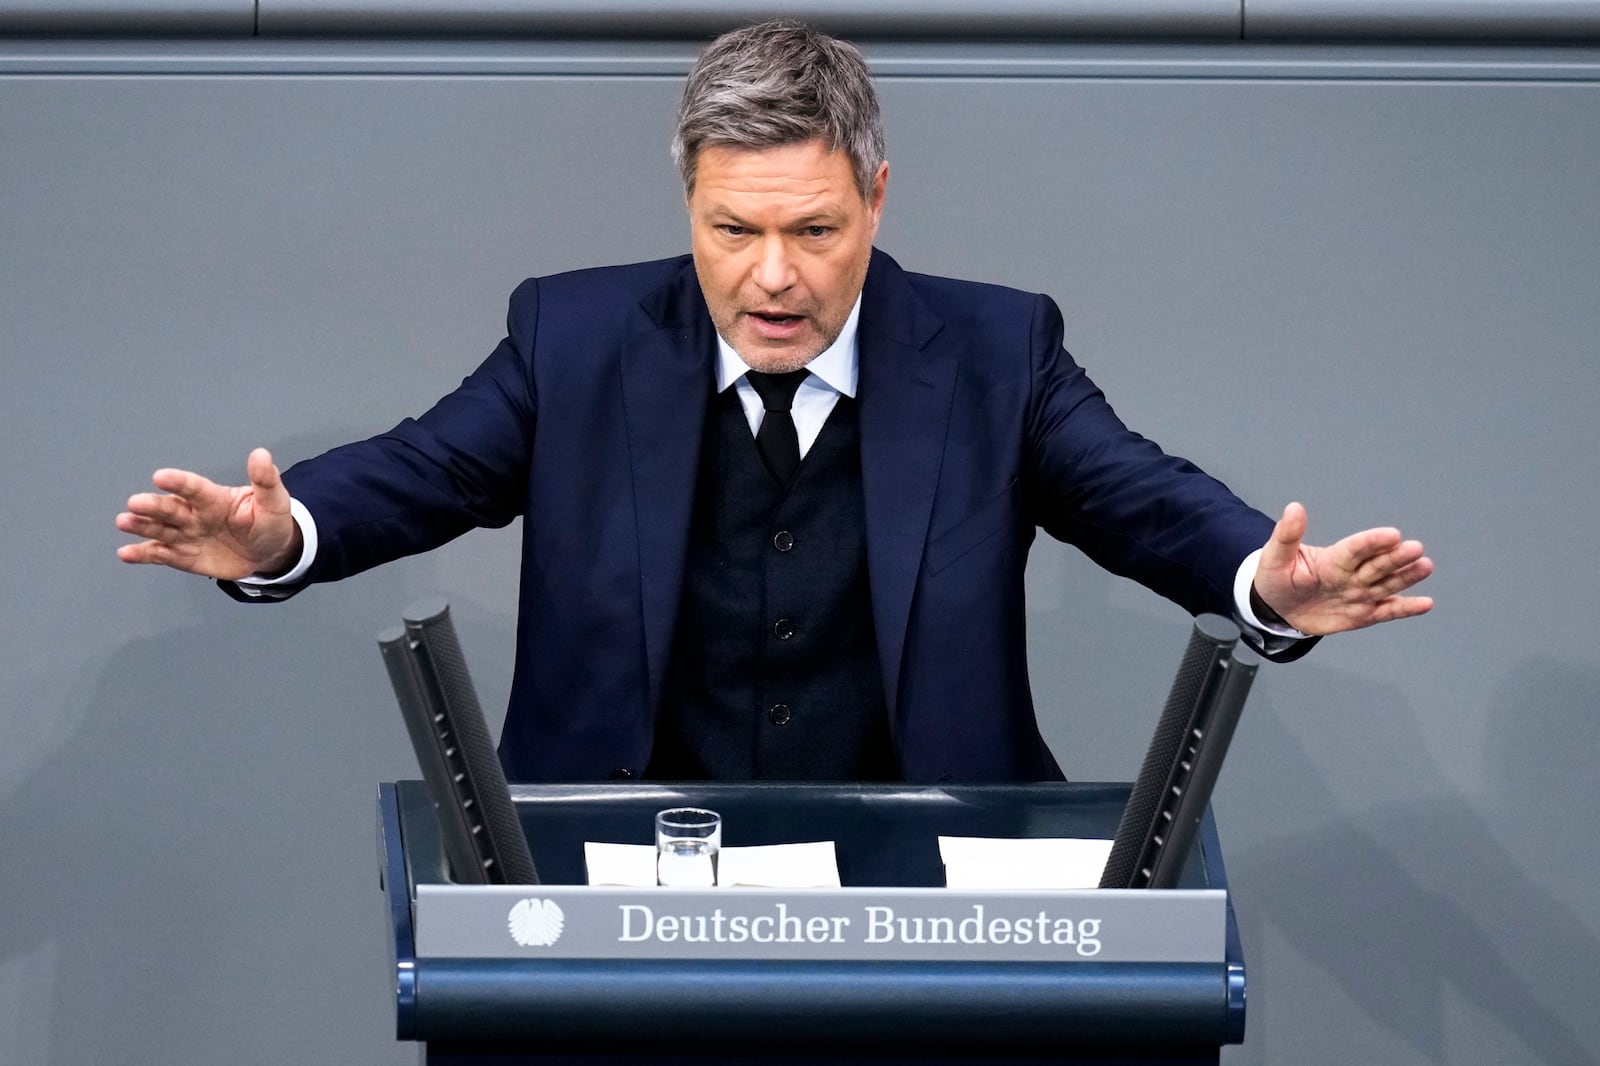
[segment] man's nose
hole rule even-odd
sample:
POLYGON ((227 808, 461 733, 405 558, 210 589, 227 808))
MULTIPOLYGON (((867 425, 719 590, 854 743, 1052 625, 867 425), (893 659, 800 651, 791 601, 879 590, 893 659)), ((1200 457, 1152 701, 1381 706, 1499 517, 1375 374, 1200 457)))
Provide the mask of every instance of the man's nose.
POLYGON ((796 273, 790 250, 781 236, 773 235, 763 241, 754 267, 753 280, 767 295, 777 295, 789 289, 795 283, 796 273))

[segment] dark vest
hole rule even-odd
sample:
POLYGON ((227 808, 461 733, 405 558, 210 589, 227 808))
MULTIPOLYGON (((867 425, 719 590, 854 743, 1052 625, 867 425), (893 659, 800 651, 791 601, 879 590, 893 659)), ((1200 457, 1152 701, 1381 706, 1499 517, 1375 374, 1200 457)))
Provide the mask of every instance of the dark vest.
POLYGON ((871 613, 865 551, 864 506, 855 401, 841 396, 786 492, 764 466, 733 387, 714 397, 708 408, 681 605, 648 777, 660 780, 898 780, 892 747, 871 613))

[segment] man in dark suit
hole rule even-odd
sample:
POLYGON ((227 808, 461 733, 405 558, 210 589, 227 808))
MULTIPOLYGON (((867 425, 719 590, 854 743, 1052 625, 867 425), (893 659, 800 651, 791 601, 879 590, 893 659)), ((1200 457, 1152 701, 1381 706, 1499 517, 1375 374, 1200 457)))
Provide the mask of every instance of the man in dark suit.
POLYGON ((875 95, 859 52, 792 22, 736 30, 710 45, 688 78, 674 148, 685 182, 693 256, 526 281, 511 298, 507 339, 459 388, 420 418, 278 473, 264 449, 250 454, 247 486, 221 487, 187 471, 161 470, 117 522, 141 539, 119 556, 217 577, 239 598, 272 599, 443 543, 470 528, 525 517, 517 665, 501 752, 512 779, 680 778, 1034 780, 1061 776, 1035 725, 1025 663, 1023 573, 1028 548, 1039 527, 1189 609, 1235 615, 1267 654, 1292 659, 1316 636, 1426 612, 1431 600, 1401 594, 1432 571, 1420 545, 1391 529, 1365 530, 1324 549, 1304 544, 1305 511, 1292 503, 1276 524, 1197 469, 1127 429, 1062 346, 1062 318, 1047 297, 909 273, 873 247, 889 177, 875 95))

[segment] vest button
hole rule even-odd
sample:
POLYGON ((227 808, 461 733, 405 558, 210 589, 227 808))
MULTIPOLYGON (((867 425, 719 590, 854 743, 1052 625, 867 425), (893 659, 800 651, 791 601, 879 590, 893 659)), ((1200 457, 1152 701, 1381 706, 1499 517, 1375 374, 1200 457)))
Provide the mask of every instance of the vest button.
POLYGON ((772 542, 775 549, 780 552, 788 552, 794 547, 795 539, 791 532, 784 530, 776 533, 773 538, 772 542))
POLYGON ((780 703, 774 705, 769 709, 768 716, 772 724, 779 726, 787 724, 792 716, 790 708, 785 704, 780 703))
POLYGON ((785 618, 781 618, 774 623, 773 630, 774 636, 779 640, 787 640, 795 636, 796 628, 792 620, 785 618))

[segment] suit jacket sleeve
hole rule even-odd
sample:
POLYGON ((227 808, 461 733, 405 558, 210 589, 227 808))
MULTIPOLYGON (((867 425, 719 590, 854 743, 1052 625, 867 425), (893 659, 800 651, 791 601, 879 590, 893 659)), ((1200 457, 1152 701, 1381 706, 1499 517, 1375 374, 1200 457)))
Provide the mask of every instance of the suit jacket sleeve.
POLYGON ((1194 613, 1210 612, 1235 617, 1232 582, 1243 558, 1267 541, 1274 523, 1186 459, 1169 454, 1122 423, 1102 393, 1062 347, 1062 318, 1054 303, 1042 295, 1036 299, 1031 329, 1032 377, 1023 475, 1036 524, 1052 536, 1077 546, 1103 568, 1138 581, 1194 613))
POLYGON ((529 279, 511 297, 506 338, 460 386, 416 419, 407 419, 384 434, 335 449, 289 468, 283 477, 289 489, 316 517, 320 538, 318 554, 305 583, 338 580, 391 560, 432 549, 477 526, 502 527, 523 513, 538 405, 532 374, 530 346, 540 311, 538 281, 529 279))

